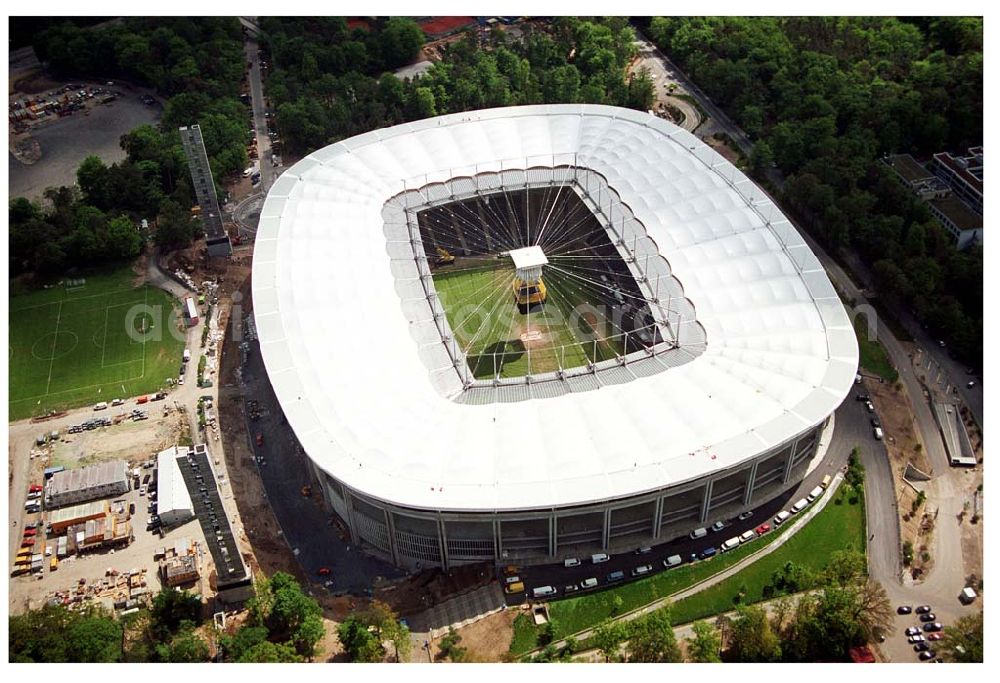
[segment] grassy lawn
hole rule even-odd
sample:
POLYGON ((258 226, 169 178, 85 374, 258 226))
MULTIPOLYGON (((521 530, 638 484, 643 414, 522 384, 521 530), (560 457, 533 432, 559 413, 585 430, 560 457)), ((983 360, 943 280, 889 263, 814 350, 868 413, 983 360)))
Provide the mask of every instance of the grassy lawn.
POLYGON ((860 317, 855 320, 855 329, 860 351, 860 363, 862 368, 890 382, 895 382, 898 378, 898 373, 892 364, 883 346, 877 341, 868 340, 867 327, 863 319, 860 317))
POLYGON ((739 604, 734 599, 743 587, 748 591, 741 602, 748 604, 775 597, 775 595, 765 595, 765 587, 770 584, 773 573, 790 561, 813 572, 819 572, 825 567, 832 552, 853 548, 864 553, 866 533, 863 494, 852 497, 846 493, 847 485, 842 485, 837 493, 837 497, 827 505, 821 513, 778 549, 729 578, 688 598, 677 601, 671 607, 671 619, 674 624, 686 623, 733 609, 739 604))
MULTIPOLYGON (((456 340, 465 353, 474 376, 478 378, 491 378, 499 371, 500 377, 514 377, 585 365, 588 361, 587 349, 574 334, 567 321, 572 319, 570 312, 578 302, 568 298, 576 289, 561 286, 556 277, 545 279, 549 284, 549 297, 544 307, 520 314, 514 302, 512 286, 515 271, 509 266, 451 271, 443 268, 434 273, 434 284, 456 340)), ((603 359, 602 349, 598 349, 598 359, 603 359)))
MULTIPOLYGON (((768 584, 774 571, 790 560, 810 570, 822 569, 832 552, 852 547, 865 550, 863 496, 859 495, 856 504, 850 504, 845 493, 846 485, 841 485, 836 496, 818 515, 779 548, 728 579, 691 597, 673 604, 670 620, 678 624, 734 608, 733 597, 745 582, 748 589, 746 602, 761 601, 764 586, 768 584)), ((550 618, 555 622, 557 639, 597 625, 605 618, 624 613, 680 591, 721 571, 777 539, 779 535, 772 532, 757 540, 709 560, 687 565, 609 590, 549 603, 550 618), (615 597, 621 598, 619 606, 615 606, 615 597)), ((529 619, 519 630, 515 622, 515 635, 510 651, 517 656, 536 647, 537 630, 529 619)))
POLYGON ((532 618, 528 614, 524 613, 517 616, 512 624, 513 630, 513 638, 510 647, 510 651, 514 653, 523 653, 536 647, 537 634, 538 630, 535 625, 532 618))
POLYGON ((113 270, 86 276, 86 284, 73 288, 58 284, 41 290, 14 293, 9 300, 9 420, 16 420, 61 409, 154 391, 163 385, 165 378, 176 376, 184 342, 170 333, 168 327, 174 323, 173 312, 181 310, 165 292, 146 286, 136 288, 132 284, 135 274, 128 265, 113 270))

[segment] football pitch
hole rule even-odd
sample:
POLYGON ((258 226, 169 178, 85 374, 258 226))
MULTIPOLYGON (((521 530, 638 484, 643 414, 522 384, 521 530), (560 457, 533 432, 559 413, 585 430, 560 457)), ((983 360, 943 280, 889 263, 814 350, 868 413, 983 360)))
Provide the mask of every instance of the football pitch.
POLYGON ((464 353, 475 378, 516 377, 576 367, 615 356, 617 350, 610 339, 597 339, 587 331, 587 323, 574 314, 574 308, 582 302, 578 291, 562 282, 557 274, 546 275, 548 298, 544 306, 521 315, 514 301, 512 285, 515 273, 512 265, 438 271, 433 275, 434 285, 457 343, 464 353))
POLYGON ((9 318, 9 420, 13 421, 62 409, 155 391, 164 386, 166 377, 176 377, 184 344, 183 335, 171 334, 170 328, 180 316, 180 307, 163 291, 148 286, 132 287, 134 273, 128 267, 108 273, 86 277, 84 285, 72 287, 61 285, 11 296, 9 318))

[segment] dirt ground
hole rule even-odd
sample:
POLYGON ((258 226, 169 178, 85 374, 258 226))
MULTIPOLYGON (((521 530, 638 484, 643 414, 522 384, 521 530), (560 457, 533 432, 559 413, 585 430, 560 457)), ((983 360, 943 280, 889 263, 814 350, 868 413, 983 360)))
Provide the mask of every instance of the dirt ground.
MULTIPOLYGON (((490 615, 457 630, 462 639, 459 645, 468 649, 470 661, 477 662, 499 662, 508 651, 513 637, 513 621, 521 611, 514 609, 507 609, 490 615)), ((440 638, 431 641, 431 652, 436 661, 440 656, 440 638)))
MULTIPOLYGON (((68 469, 113 460, 124 460, 134 462, 146 460, 175 443, 185 417, 183 413, 175 409, 169 400, 147 403, 144 407, 148 410, 150 419, 138 422, 127 420, 117 425, 74 434, 64 433, 60 441, 53 450, 50 465, 63 465, 68 469), (169 410, 168 414, 164 415, 164 409, 169 410)), ((135 407, 131 401, 115 410, 131 410, 135 407)))

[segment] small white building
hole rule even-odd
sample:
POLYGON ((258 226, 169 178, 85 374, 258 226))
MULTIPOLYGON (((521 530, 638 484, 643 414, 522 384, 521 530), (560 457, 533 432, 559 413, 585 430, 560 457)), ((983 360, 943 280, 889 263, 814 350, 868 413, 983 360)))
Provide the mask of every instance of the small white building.
POLYGON ((178 458, 187 456, 188 448, 175 446, 160 452, 157 457, 157 512, 163 527, 170 527, 185 523, 194 517, 194 508, 187 488, 177 463, 178 458))

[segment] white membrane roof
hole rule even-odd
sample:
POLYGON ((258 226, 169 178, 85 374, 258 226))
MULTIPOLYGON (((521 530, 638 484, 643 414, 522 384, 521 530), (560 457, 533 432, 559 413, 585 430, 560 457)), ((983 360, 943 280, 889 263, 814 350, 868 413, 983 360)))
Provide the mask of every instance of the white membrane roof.
POLYGON ((389 503, 434 510, 500 511, 574 505, 630 496, 699 478, 775 448, 824 420, 848 394, 858 366, 858 348, 849 318, 819 262, 778 208, 741 172, 690 133, 643 112, 596 105, 541 105, 460 113, 375 131, 317 150, 286 171, 271 188, 261 214, 253 263, 253 307, 264 364, 289 422, 307 453, 320 467, 350 487, 389 503), (434 389, 395 287, 383 226, 382 208, 391 197, 430 182, 490 171, 568 163, 599 172, 641 221, 691 300, 708 341, 705 352, 680 367, 626 381, 595 378, 594 389, 547 398, 476 405, 456 403, 434 389))

